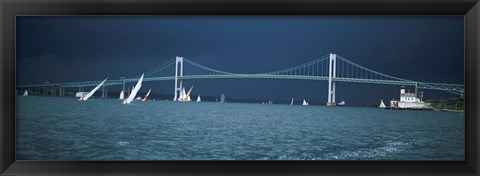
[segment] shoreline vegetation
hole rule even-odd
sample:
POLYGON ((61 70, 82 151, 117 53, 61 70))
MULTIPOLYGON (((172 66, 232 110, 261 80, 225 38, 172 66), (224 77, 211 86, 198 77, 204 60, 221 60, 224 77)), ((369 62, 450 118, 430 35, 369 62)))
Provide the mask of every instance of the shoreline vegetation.
POLYGON ((453 98, 445 99, 435 99, 427 100, 426 103, 430 103, 430 106, 432 110, 437 111, 459 112, 464 112, 464 100, 465 99, 461 98, 451 97, 453 98))

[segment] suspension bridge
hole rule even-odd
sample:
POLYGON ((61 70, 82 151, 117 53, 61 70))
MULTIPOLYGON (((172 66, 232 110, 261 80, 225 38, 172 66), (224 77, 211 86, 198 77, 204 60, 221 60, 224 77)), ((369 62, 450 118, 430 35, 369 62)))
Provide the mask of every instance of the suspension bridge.
MULTIPOLYGON (((176 100, 182 87, 183 80, 208 79, 288 79, 303 80, 328 81, 328 96, 327 105, 335 105, 335 96, 336 82, 362 83, 388 85, 415 86, 415 93, 419 89, 428 89, 445 91, 462 96, 464 95, 464 85, 443 83, 421 82, 410 80, 384 74, 362 66, 336 54, 331 53, 303 64, 276 71, 262 73, 250 74, 234 73, 218 70, 204 66, 182 57, 177 57, 154 69, 145 73, 145 77, 143 81, 162 81, 175 80, 174 91, 174 96, 173 100, 176 100)), ((17 91, 27 90, 36 92, 40 94, 58 96, 65 96, 65 88, 78 88, 80 92, 84 87, 91 87, 95 86, 101 82, 101 79, 97 81, 69 82, 59 83, 52 83, 46 82, 41 84, 17 85, 17 91)), ((131 82, 137 82, 140 76, 133 76, 133 77, 109 80, 104 83, 102 97, 106 96, 108 86, 123 85, 123 90, 125 90, 125 84, 131 82)))

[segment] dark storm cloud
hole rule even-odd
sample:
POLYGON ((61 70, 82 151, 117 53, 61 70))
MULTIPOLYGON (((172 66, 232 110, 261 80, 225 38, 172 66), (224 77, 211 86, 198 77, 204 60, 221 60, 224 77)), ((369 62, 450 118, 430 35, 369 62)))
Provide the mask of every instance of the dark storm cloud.
MULTIPOLYGON (((17 18, 17 84, 41 83, 45 81, 56 82, 98 80, 108 77, 114 79, 124 76, 133 76, 153 69, 172 59, 176 56, 182 56, 206 66, 220 70, 239 73, 256 73, 273 71, 301 64, 330 53, 336 53, 363 66, 389 75, 417 81, 463 84, 464 32, 463 16, 295 16, 156 16, 106 17, 94 16, 82 17, 78 16, 64 17, 32 17, 22 16, 17 18)), ((195 92, 206 95, 218 95, 222 92, 233 98, 289 99, 292 97, 312 99, 322 103, 326 101, 327 82, 288 80, 196 80, 184 82, 188 85, 195 84, 195 92)), ((376 102, 381 98, 398 97, 399 86, 391 86, 337 83, 337 99, 344 99, 350 102, 376 102)), ((153 88, 155 93, 173 94, 173 82, 150 82, 144 84, 153 88)), ((425 96, 440 94, 434 91, 425 96)))

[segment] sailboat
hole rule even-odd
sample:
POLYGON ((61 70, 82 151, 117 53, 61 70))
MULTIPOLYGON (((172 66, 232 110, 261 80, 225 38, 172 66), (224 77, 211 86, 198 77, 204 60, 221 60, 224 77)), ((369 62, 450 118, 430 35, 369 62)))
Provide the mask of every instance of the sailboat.
POLYGON ((142 75, 136 85, 135 85, 128 98, 123 101, 123 104, 130 104, 133 100, 140 89, 141 88, 144 75, 143 73, 142 75))
POLYGON ((379 106, 381 108, 386 108, 385 104, 384 103, 382 98, 379 106))
POLYGON ((308 103, 304 98, 303 103, 302 105, 306 106, 310 104, 308 103))
POLYGON ((293 105, 294 99, 293 97, 290 104, 291 105, 293 105))
POLYGON ((124 91, 122 90, 119 97, 119 100, 124 100, 124 91))
POLYGON ((196 101, 197 102, 201 102, 201 98, 199 94, 196 101))
POLYGON ((91 91, 85 96, 82 97, 78 100, 84 101, 88 100, 101 86, 105 83, 108 78, 107 78, 104 80, 99 84, 91 91))
POLYGON ((26 89, 23 95, 24 96, 28 96, 28 91, 26 89))
POLYGON ((223 93, 222 92, 220 103, 224 103, 225 101, 225 97, 223 93))
POLYGON ((145 102, 147 99, 151 91, 151 89, 149 89, 149 90, 145 96, 143 100, 145 102))
POLYGON ((185 94, 185 89, 182 90, 182 94, 184 94, 183 98, 181 100, 185 102, 187 102, 191 101, 190 95, 192 91, 193 87, 192 85, 191 87, 188 92, 188 93, 185 94))

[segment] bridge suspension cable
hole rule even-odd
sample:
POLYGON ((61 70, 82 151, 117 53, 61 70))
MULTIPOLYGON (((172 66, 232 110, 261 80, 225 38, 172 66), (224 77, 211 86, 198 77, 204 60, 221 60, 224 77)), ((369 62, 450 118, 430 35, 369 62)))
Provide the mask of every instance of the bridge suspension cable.
MULTIPOLYGON (((264 73, 261 74, 274 75, 301 75, 308 76, 306 75, 313 76, 326 76, 326 71, 324 67, 323 69, 323 65, 326 61, 327 63, 328 55, 325 55, 325 56, 315 59, 306 63, 295 66, 288 68, 276 71, 275 71, 264 73), (325 75, 323 75, 323 71, 325 71, 325 75), (316 65, 317 67, 314 66, 316 65), (314 69, 317 68, 316 70, 314 69)), ((326 63, 325 66, 327 65, 326 63)))
POLYGON ((362 66, 351 61, 339 55, 335 56, 341 61, 339 62, 347 65, 343 67, 341 63, 337 65, 341 65, 337 71, 338 76, 336 77, 352 78, 369 79, 373 79, 388 80, 384 78, 389 78, 393 80, 411 82, 416 82, 414 81, 413 81, 396 77, 384 74, 373 70, 362 66), (346 75, 341 73, 345 73, 346 71, 346 75), (350 69, 348 68, 350 65, 350 69), (350 73, 352 74, 347 74, 350 73))
POLYGON ((201 75, 218 74, 235 74, 233 73, 227 72, 214 69, 201 65, 192 61, 188 59, 184 58, 184 62, 187 63, 184 67, 184 73, 185 75, 201 75), (188 68, 185 69, 185 66, 186 67, 188 68), (187 74, 185 74, 186 72, 187 74))
MULTIPOLYGON (((150 76, 155 74, 161 72, 167 68, 168 68, 174 64, 175 63, 175 59, 172 59, 168 61, 164 64, 152 70, 145 73, 145 77, 150 77, 150 76)), ((159 74, 165 76, 167 75, 159 74)), ((139 77, 142 75, 137 76, 139 77)), ((172 72, 171 74, 173 74, 172 72)))

